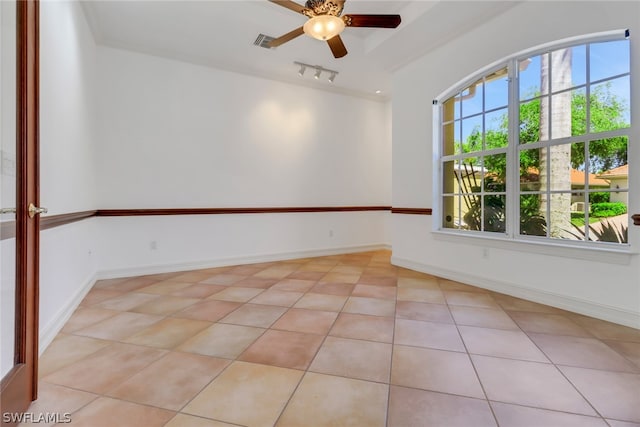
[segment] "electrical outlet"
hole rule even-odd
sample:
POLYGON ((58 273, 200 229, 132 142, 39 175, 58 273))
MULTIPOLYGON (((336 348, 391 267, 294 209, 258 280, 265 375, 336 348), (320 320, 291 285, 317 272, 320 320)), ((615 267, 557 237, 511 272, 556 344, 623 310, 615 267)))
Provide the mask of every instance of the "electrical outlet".
POLYGON ((489 249, 490 248, 484 248, 483 247, 482 256, 484 259, 488 259, 490 254, 489 249))
POLYGON ((153 240, 155 241, 151 241, 149 245, 150 250, 157 250, 157 241, 153 240))
POLYGON ((334 236, 334 232, 331 228, 329 231, 329 237, 333 237, 334 236))

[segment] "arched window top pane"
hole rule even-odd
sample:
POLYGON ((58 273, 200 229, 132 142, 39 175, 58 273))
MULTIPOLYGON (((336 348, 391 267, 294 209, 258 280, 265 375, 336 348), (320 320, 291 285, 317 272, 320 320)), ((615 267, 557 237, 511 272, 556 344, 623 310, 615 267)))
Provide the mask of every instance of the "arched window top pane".
POLYGON ((590 81, 596 81, 607 78, 630 72, 630 52, 629 39, 625 40, 620 40, 598 43, 594 43, 590 45, 590 81))

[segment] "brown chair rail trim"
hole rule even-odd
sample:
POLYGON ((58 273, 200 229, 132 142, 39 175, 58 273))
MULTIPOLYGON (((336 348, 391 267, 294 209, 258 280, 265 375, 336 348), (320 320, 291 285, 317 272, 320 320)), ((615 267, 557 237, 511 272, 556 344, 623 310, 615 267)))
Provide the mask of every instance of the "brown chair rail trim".
POLYGON ((391 210, 392 213, 403 214, 424 215, 432 215, 432 209, 430 208, 404 208, 392 207, 391 210))
MULTIPOLYGON (((330 207, 268 207, 262 208, 258 207, 240 208, 183 208, 161 209, 108 209, 92 210, 47 216, 41 216, 40 221, 40 231, 76 222, 96 216, 104 217, 125 216, 158 216, 183 215, 240 214, 283 213, 341 212, 378 211, 389 211, 393 208, 389 206, 332 206, 330 207)), ((15 238, 15 221, 0 222, 0 240, 15 238)))
POLYGON ((4 240, 8 239, 15 238, 16 234, 16 226, 15 221, 6 221, 1 223, 0 224, 0 240, 4 240))
MULTIPOLYGON (((329 206, 327 207, 257 207, 235 208, 176 208, 154 209, 106 209, 92 210, 47 216, 42 216, 40 220, 40 230, 45 230, 79 221, 93 217, 148 216, 197 215, 236 214, 287 213, 347 212, 378 211, 388 211, 399 214, 432 215, 432 208, 399 208, 388 206, 329 206)), ((15 237, 15 221, 7 221, 0 224, 0 241, 15 237)), ((640 225, 640 215, 633 215, 636 225, 640 225)))
MULTIPOLYGON (((97 211, 95 209, 90 211, 86 211, 55 215, 47 216, 42 216, 40 219, 40 231, 68 224, 86 219, 95 216, 97 211)), ((7 221, 0 224, 0 240, 10 239, 15 237, 15 227, 16 229, 15 221, 7 221)))
POLYGON ((631 217, 635 226, 640 226, 640 214, 635 214, 631 217))
POLYGON ((86 219, 95 216, 97 211, 95 210, 91 210, 89 211, 75 212, 71 213, 48 216, 41 217, 40 222, 40 230, 44 230, 68 224, 86 219))
POLYGON ((268 213, 302 213, 325 212, 343 212, 366 211, 387 211, 391 210, 391 206, 337 206, 335 207, 258 207, 236 208, 183 208, 161 209, 101 209, 97 211, 96 216, 104 217, 121 216, 155 216, 178 215, 204 215, 227 214, 245 214, 268 213))

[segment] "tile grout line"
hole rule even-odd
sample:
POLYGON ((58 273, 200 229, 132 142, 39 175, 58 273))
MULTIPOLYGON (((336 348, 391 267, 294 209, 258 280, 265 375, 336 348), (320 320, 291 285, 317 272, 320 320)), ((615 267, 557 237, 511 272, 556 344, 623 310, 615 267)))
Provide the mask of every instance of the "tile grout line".
MULTIPOLYGON (((278 416, 272 426, 276 426, 285 412, 290 403, 307 374, 310 368, 325 342, 339 315, 346 304, 348 296, 343 303, 341 308, 331 325, 321 342, 313 356, 310 360, 308 366, 306 367, 291 394, 283 406, 278 416)), ((310 287, 299 299, 299 300, 303 298, 313 287, 310 287)), ((320 282, 316 281, 316 285, 320 282)), ((294 307, 292 306, 290 309, 294 307)), ((276 323, 274 322, 272 325, 276 323)))
POLYGON ((454 322, 455 327, 459 338, 462 343, 466 353, 468 359, 474 371, 477 380, 480 386, 485 397, 484 401, 486 402, 490 410, 497 427, 501 426, 500 424, 486 392, 485 387, 481 380, 466 343, 463 338, 458 325, 455 320, 455 318, 451 312, 451 307, 442 287, 440 283, 440 279, 438 277, 436 280, 439 287, 443 295, 445 302, 447 308, 454 322))
MULTIPOLYGON (((40 379, 44 383, 93 395, 93 399, 76 409, 73 414, 75 414, 93 403, 101 397, 163 410, 173 412, 174 416, 168 422, 175 418, 175 414, 183 414, 209 420, 215 419, 181 412, 214 381, 222 375, 233 363, 237 362, 239 357, 243 354, 246 349, 242 350, 238 355, 231 359, 192 352, 180 351, 176 349, 182 344, 180 343, 170 348, 155 347, 148 345, 141 345, 124 341, 141 332, 166 319, 172 319, 174 313, 158 315, 159 320, 128 336, 117 340, 99 338, 83 335, 78 335, 73 332, 61 334, 69 336, 73 336, 98 340, 107 343, 106 347, 101 348, 95 351, 85 355, 77 361, 58 368, 47 375, 49 375, 72 365, 92 356, 114 344, 120 344, 129 345, 137 347, 163 351, 162 355, 147 364, 142 368, 138 370, 138 373, 170 355, 179 353, 194 354, 199 354, 206 357, 222 359, 226 359, 229 363, 209 381, 197 392, 178 410, 174 410, 106 395, 111 391, 115 389, 128 380, 127 378, 122 382, 116 385, 111 389, 100 394, 92 392, 45 381, 40 379)), ((487 393, 481 380, 468 348, 461 334, 460 327, 465 325, 456 321, 452 314, 451 306, 445 296, 445 301, 444 305, 453 319, 453 325, 455 325, 458 336, 462 343, 468 358, 473 368, 484 395, 484 399, 444 392, 436 390, 428 390, 415 387, 408 387, 406 388, 423 391, 428 391, 439 394, 456 396, 478 400, 486 401, 488 404, 496 423, 498 422, 492 403, 501 403, 521 407, 567 414, 577 416, 602 419, 608 426, 610 424, 604 417, 595 407, 580 391, 558 367, 565 366, 571 367, 571 365, 557 364, 551 360, 549 357, 522 327, 519 323, 514 320, 510 312, 521 312, 520 310, 506 310, 501 303, 497 301, 499 310, 505 313, 514 323, 518 331, 522 332, 549 361, 549 363, 515 358, 486 355, 479 356, 501 359, 512 360, 530 363, 541 363, 547 365, 552 364, 562 376, 590 406, 594 411, 595 415, 586 415, 567 411, 545 408, 538 406, 531 406, 497 400, 492 401, 488 399, 487 393)), ((385 342, 366 339, 342 337, 331 335, 331 332, 349 300, 352 296, 354 290, 358 283, 351 284, 353 288, 342 304, 326 333, 322 334, 323 338, 313 356, 310 360, 308 366, 303 370, 299 380, 287 400, 283 405, 274 425, 278 423, 287 409, 305 377, 310 372, 315 373, 309 369, 325 344, 329 336, 354 341, 361 341, 381 344, 385 342)), ((333 376, 350 380, 357 380, 386 385, 388 387, 386 411, 385 424, 388 426, 390 422, 390 412, 391 382, 393 370, 393 363, 396 343, 395 339, 398 316, 397 306, 398 302, 398 282, 401 270, 396 268, 395 273, 396 282, 395 291, 394 308, 392 318, 391 356, 389 374, 386 382, 367 380, 349 377, 344 375, 326 374, 316 373, 319 375, 326 375, 333 376)), ((309 263, 301 263, 299 267, 267 288, 261 288, 260 293, 254 296, 247 301, 241 301, 240 305, 214 322, 207 321, 209 324, 205 329, 213 325, 222 324, 227 324, 239 326, 249 326, 233 323, 221 323, 221 320, 249 304, 256 304, 251 301, 269 290, 280 281, 284 280, 290 275, 300 272, 301 267, 309 263)), ((252 341, 255 342, 269 330, 281 331, 272 327, 290 310, 293 309, 296 302, 312 291, 313 286, 303 292, 301 296, 291 305, 287 306, 267 304, 259 304, 272 307, 280 307, 284 309, 283 313, 266 328, 258 327, 264 331, 252 341)), ((383 268, 381 262, 373 267, 371 267, 372 260, 369 258, 369 264, 363 266, 358 262, 341 261, 337 260, 328 271, 322 272, 326 275, 334 269, 341 266, 357 268, 363 268, 362 273, 358 276, 361 279, 366 268, 383 268)), ((114 316, 124 313, 137 313, 132 311, 137 307, 147 303, 143 302, 137 306, 124 311, 116 310, 114 315, 96 322, 83 325, 78 331, 100 323, 114 316)), ((636 364, 625 355, 611 347, 602 339, 594 336, 585 330, 594 339, 603 344, 621 357, 635 368, 636 364)), ((587 368, 576 366, 576 368, 615 373, 626 373, 632 375, 638 375, 638 372, 613 371, 605 369, 591 368, 587 368)), ((136 288, 122 293, 121 295, 136 293, 143 293, 140 289, 159 283, 154 281, 145 285, 140 288, 136 288)), ((114 296, 96 302, 92 305, 87 306, 80 304, 78 308, 97 309, 101 308, 96 306, 103 301, 118 297, 114 296)), ((408 347, 419 348, 428 348, 440 351, 454 351, 437 348, 414 345, 408 345, 408 347)), ((503 330, 513 330, 515 329, 489 328, 474 324, 465 326, 477 328, 503 330)), ((573 335, 556 334, 541 332, 541 334, 564 337, 572 337, 573 335)), ((439 290, 444 293, 442 286, 441 279, 436 277, 439 290)), ((136 277, 125 279, 118 284, 122 284, 136 280, 136 277)), ((206 301, 208 297, 216 293, 216 292, 206 297, 196 297, 201 302, 206 301)), ((380 317, 388 317, 359 313, 351 313, 365 316, 380 317)), ((429 320, 427 322, 439 324, 450 324, 450 323, 434 321, 429 320)), ((312 280, 315 287, 321 282, 320 279, 312 280)), ((170 294, 154 294, 159 297, 174 296, 170 294)), ((169 281, 178 276, 173 276, 158 281, 169 281)), ((268 268, 279 265, 275 262, 263 268, 268 268)), ((613 341, 628 342, 623 340, 614 339, 613 341)), ((257 364, 267 366, 277 366, 258 363, 257 364)), ((493 298, 493 293, 490 292, 487 294, 493 298)), ((389 300, 385 298, 375 298, 382 300, 389 300)), ((316 311, 311 309, 301 309, 303 310, 316 311)), ((190 337, 181 342, 183 343, 192 337, 190 337)), ((187 274, 190 272, 181 272, 181 274, 187 274)), ((190 284, 197 284, 200 282, 194 282, 190 284)), ((199 304, 197 301, 191 305, 199 304)), ((580 323, 579 328, 584 328, 580 323)), ((217 274, 225 274, 222 271, 217 274)), ((474 307, 476 306, 470 305, 466 307, 474 307)), ((457 353, 463 353, 463 351, 457 351, 457 353)), ((115 286, 115 284, 111 284, 108 286, 115 286)), ((194 336, 201 332, 199 330, 194 336)), ((232 269, 232 266, 225 268, 232 269)), ((218 292, 224 291, 221 288, 218 292)), ((249 278, 254 275, 244 277, 249 278)), ((631 340, 630 343, 636 343, 631 340)), ((135 372, 133 376, 138 375, 135 372)), ((525 309, 523 312, 528 313, 525 309)), ((370 286, 377 286, 373 284, 370 286)), ((231 286, 224 286, 228 288, 231 286)))
MULTIPOLYGON (((536 342, 529 335, 524 329, 520 328, 522 332, 536 347, 549 361, 555 369, 571 386, 593 410, 606 424, 608 424, 601 413, 597 410, 595 406, 578 388, 562 371, 558 366, 536 342)), ((540 409, 545 409, 544 407, 540 409)))
MULTIPOLYGON (((601 413, 597 410, 590 400, 587 399, 583 394, 569 379, 558 367, 554 361, 543 350, 516 321, 512 317, 512 319, 520 329, 521 331, 533 344, 549 361, 550 363, 555 369, 573 388, 582 398, 606 424, 608 424, 601 413)), ((505 311, 510 318, 511 316, 506 309, 505 311)), ((546 408, 538 408, 541 409, 548 409, 546 408)))
POLYGON ((390 417, 391 391, 392 384, 393 364, 394 357, 395 351, 395 334, 397 315, 397 304, 399 274, 396 278, 396 282, 394 304, 393 328, 392 329, 391 352, 390 365, 388 383, 387 406, 385 421, 385 427, 389 426, 390 417))

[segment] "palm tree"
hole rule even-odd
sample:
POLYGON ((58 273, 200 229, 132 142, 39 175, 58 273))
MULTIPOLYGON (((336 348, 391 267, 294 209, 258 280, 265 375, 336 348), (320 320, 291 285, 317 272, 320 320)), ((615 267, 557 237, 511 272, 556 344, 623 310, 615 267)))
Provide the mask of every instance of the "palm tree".
MULTIPOLYGON (((554 92, 570 88, 572 79, 571 66, 572 49, 568 48, 555 51, 541 56, 541 87, 540 120, 540 141, 555 139, 571 136, 571 107, 572 93, 568 91, 550 96, 550 90, 554 92)), ((540 149, 540 184, 543 191, 548 187, 550 191, 559 190, 571 190, 571 147, 569 143, 540 149)), ((570 228, 570 213, 571 197, 570 193, 562 193, 552 194, 543 193, 540 202, 540 213, 546 216, 548 210, 548 227, 551 237, 562 237, 566 230, 570 228)))

